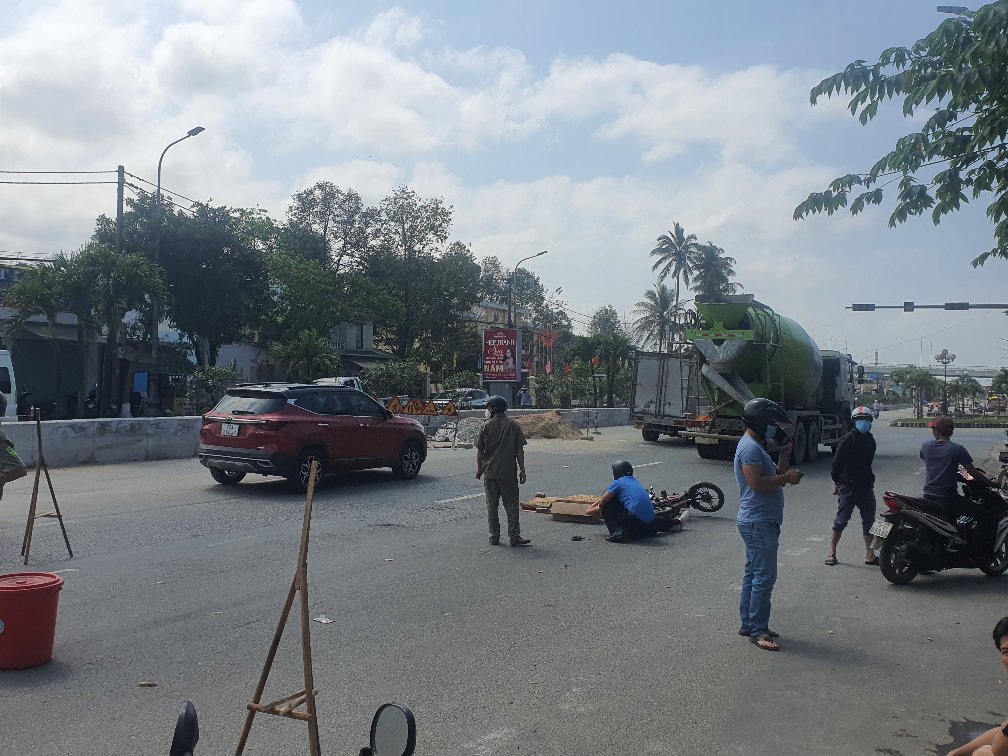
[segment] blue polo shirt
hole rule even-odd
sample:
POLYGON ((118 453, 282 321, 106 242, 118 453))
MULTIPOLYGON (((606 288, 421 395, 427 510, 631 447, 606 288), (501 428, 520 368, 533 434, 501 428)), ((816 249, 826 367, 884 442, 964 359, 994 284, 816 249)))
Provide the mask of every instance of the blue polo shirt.
POLYGON ((648 524, 655 520, 655 512, 648 493, 642 484, 635 478, 631 476, 623 476, 613 481, 606 490, 614 494, 628 512, 632 514, 643 523, 648 524))
POLYGON ((779 488, 770 492, 760 492, 751 488, 745 478, 742 468, 747 465, 761 465, 765 476, 776 476, 777 466, 761 444, 748 435, 744 435, 738 443, 734 460, 734 471, 739 491, 739 509, 736 521, 743 523, 783 523, 784 501, 783 489, 779 488))

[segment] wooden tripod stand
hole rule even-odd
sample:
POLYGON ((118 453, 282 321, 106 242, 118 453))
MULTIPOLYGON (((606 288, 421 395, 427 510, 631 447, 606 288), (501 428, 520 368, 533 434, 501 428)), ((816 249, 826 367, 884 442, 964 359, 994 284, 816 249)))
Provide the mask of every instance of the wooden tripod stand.
POLYGON ((28 563, 29 555, 35 519, 55 516, 58 520, 70 559, 74 556, 70 545, 62 516, 56 497, 48 468, 43 453, 40 414, 36 407, 34 413, 36 423, 37 445, 37 457, 35 469, 35 475, 31 500, 21 552, 24 558, 24 565, 28 563), (41 475, 44 473, 55 511, 44 513, 40 515, 36 514, 41 475))
POLYGON ((248 712, 236 751, 236 756, 242 755, 256 713, 270 714, 305 721, 308 726, 308 737, 311 756, 321 756, 315 704, 316 691, 314 687, 310 640, 310 622, 308 602, 307 556, 313 499, 319 464, 313 460, 311 466, 297 566, 252 702, 247 705, 248 712), (300 617, 304 679, 304 687, 302 691, 269 704, 260 703, 275 656, 295 598, 300 593, 300 617), (296 710, 306 704, 306 711, 296 710))

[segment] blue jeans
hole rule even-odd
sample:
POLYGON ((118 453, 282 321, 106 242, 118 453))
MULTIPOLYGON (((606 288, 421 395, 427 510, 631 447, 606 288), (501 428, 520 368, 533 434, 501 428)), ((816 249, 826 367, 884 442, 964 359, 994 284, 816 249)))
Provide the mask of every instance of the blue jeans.
POLYGON ((740 605, 740 629, 754 638, 764 637, 769 629, 769 620, 771 609, 771 593, 777 577, 777 555, 779 543, 780 525, 772 522, 746 523, 739 522, 738 529, 746 547, 746 561, 741 590, 740 605))

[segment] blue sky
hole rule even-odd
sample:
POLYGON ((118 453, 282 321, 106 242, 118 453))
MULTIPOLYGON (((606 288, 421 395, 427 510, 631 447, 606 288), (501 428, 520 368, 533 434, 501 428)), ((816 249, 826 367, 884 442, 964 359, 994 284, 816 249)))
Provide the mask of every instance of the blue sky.
MULTIPOLYGON (((933 5, 903 0, 840 3, 518 2, 503 3, 239 0, 68 0, 64 2, 13 2, 0 5, 0 170, 98 170, 123 165, 150 180, 162 147, 198 123, 208 131, 173 150, 165 161, 164 185, 187 196, 234 205, 258 205, 282 218, 290 194, 322 178, 357 190, 373 203, 403 183, 454 205, 454 238, 470 243, 478 257, 495 254, 507 264, 543 248, 551 253, 531 263, 549 290, 562 285, 571 310, 584 313, 610 303, 627 317, 652 281, 648 251, 674 221, 727 249, 747 292, 805 325, 821 347, 847 348, 859 358, 912 363, 945 346, 960 355, 959 364, 1004 364, 1008 320, 998 312, 857 315, 843 308, 854 301, 1003 301, 1007 279, 1004 261, 974 272, 967 262, 993 242, 982 201, 935 229, 926 218, 890 231, 885 208, 860 216, 792 222, 793 206, 837 175, 867 168, 914 124, 902 121, 897 104, 866 129, 854 122, 838 100, 810 109, 808 89, 858 57, 873 59, 887 46, 913 43, 941 20, 933 5)), ((113 211, 110 187, 0 187, 0 250, 37 254, 78 247, 87 237, 97 213, 113 211)))

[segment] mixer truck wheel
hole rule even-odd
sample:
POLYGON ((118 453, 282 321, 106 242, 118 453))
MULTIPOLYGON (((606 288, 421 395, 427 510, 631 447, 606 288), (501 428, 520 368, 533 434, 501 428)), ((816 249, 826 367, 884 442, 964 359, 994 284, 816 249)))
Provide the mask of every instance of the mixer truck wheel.
POLYGON ((794 466, 801 465, 805 460, 807 448, 806 425, 800 421, 795 423, 793 443, 790 462, 794 466))
POLYGON ((808 443, 806 455, 806 462, 811 463, 817 459, 820 440, 820 433, 818 423, 813 422, 809 424, 807 433, 808 439, 808 443))
POLYGON ((659 431, 652 429, 648 428, 644 428, 642 431, 642 437, 644 441, 651 442, 658 442, 660 435, 659 431))
POLYGON ((715 444, 705 444, 697 443, 696 448, 697 452, 701 459, 717 460, 721 458, 719 446, 715 444))

